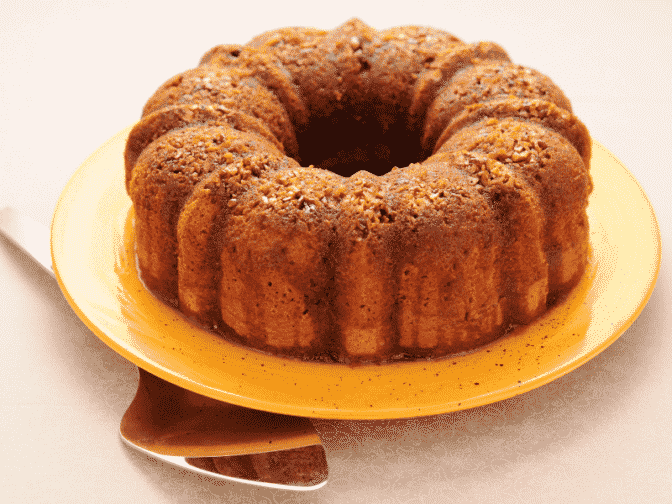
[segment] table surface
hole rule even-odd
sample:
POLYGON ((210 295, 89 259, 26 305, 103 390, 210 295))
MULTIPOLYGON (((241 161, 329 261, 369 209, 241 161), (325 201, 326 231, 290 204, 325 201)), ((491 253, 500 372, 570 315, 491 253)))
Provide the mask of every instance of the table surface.
POLYGON ((669 84, 672 73, 672 4, 665 2, 589 2, 577 9, 571 3, 542 8, 540 4, 428 1, 409 7, 374 8, 344 0, 326 9, 321 3, 204 2, 193 0, 180 6, 168 3, 92 1, 24 2, 4 0, 0 6, 0 207, 11 206, 48 226, 61 191, 76 168, 107 139, 136 120, 146 99, 167 78, 195 65, 203 52, 218 43, 241 43, 266 30, 282 26, 307 25, 330 29, 355 15, 377 29, 404 24, 432 25, 449 31, 466 41, 494 40, 504 47, 514 61, 547 73, 570 97, 575 111, 596 138, 625 164, 648 194, 658 218, 663 242, 662 264, 656 288, 639 318, 609 349, 575 371, 539 389, 494 404, 460 412, 415 419, 380 421, 314 421, 327 452, 331 480, 322 490, 297 494, 217 481, 173 468, 127 448, 118 437, 119 420, 136 392, 137 369, 107 347, 76 317, 53 280, 4 238, 0 238, 0 332, 6 351, 0 371, 0 442, 4 455, 0 464, 0 502, 127 502, 129 498, 148 503, 207 502, 482 502, 668 502, 672 480, 672 349, 671 272, 667 242, 672 235, 669 172, 672 141, 672 111, 669 84))

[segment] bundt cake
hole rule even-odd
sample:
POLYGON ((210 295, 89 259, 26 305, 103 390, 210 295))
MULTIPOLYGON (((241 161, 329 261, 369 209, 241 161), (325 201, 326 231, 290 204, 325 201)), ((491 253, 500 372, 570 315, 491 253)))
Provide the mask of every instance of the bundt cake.
POLYGON ((467 44, 439 29, 411 26, 377 31, 354 19, 331 31, 308 28, 286 28, 264 33, 245 45, 220 45, 207 52, 198 66, 166 81, 146 103, 141 119, 129 135, 125 154, 127 190, 134 205, 137 259, 141 277, 149 289, 201 324, 240 344, 284 356, 352 363, 440 357, 478 347, 506 333, 513 326, 531 322, 576 285, 587 264, 588 244, 587 202, 592 186, 589 170, 591 141, 586 127, 572 114, 569 100, 549 78, 536 71, 511 63, 505 51, 495 43, 467 44))

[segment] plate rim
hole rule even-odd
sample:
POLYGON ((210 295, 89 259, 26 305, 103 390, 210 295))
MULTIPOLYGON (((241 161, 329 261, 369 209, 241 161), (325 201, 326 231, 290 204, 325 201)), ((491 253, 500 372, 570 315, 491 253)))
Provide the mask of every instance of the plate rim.
MULTIPOLYGON (((384 419, 418 417, 454 411, 488 404, 524 393, 546 384, 574 370, 603 351, 623 334, 639 315, 652 295, 659 272, 661 259, 661 243, 659 227, 650 201, 637 181, 621 161, 600 143, 593 139, 593 159, 598 154, 610 159, 610 164, 622 168, 621 177, 633 183, 639 192, 637 202, 645 204, 652 226, 652 239, 650 243, 653 260, 645 289, 639 292, 640 301, 631 313, 608 333, 588 351, 543 373, 531 380, 515 383, 484 394, 477 394, 457 404, 438 399, 436 404, 423 406, 419 408, 338 408, 322 406, 313 408, 288 404, 278 404, 268 400, 252 397, 208 385, 209 381, 199 381, 189 369, 174 369, 164 366, 156 359, 141 355, 119 342, 116 336, 112 335, 81 306, 82 302, 72 287, 73 279, 62 276, 64 260, 62 239, 69 201, 84 189, 81 184, 88 171, 94 170, 101 162, 116 162, 111 157, 118 155, 132 126, 121 131, 107 141, 88 158, 71 177, 61 194, 53 216, 51 228, 51 242, 52 262, 59 285, 68 302, 81 320, 103 341, 115 351, 135 364, 170 382, 198 393, 246 407, 280 413, 316 418, 349 419, 384 419)), ((600 263, 581 281, 591 283, 583 294, 591 295, 595 289, 590 276, 599 274, 600 263)), ((505 341, 506 336, 467 355, 476 356, 505 341)), ((384 366, 402 368, 408 363, 393 363, 384 366)), ((381 369, 375 365, 347 369, 358 369, 360 375, 363 368, 381 369)), ((531 331, 541 322, 537 321, 521 332, 531 331)), ((121 163, 118 176, 124 175, 123 158, 121 163)), ((268 357, 275 360, 283 358, 268 357)))

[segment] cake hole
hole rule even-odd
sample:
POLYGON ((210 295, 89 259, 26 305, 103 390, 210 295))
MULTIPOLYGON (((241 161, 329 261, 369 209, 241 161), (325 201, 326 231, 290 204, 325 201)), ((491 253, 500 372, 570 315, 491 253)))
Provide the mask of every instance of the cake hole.
POLYGON ((345 105, 343 110, 339 110, 327 117, 312 119, 305 128, 297 132, 297 138, 299 145, 299 158, 303 166, 313 165, 345 177, 348 177, 362 170, 379 176, 390 172, 393 167, 404 167, 423 160, 420 147, 420 134, 416 131, 409 131, 404 110, 393 110, 393 107, 384 105, 377 100, 369 102, 345 105))

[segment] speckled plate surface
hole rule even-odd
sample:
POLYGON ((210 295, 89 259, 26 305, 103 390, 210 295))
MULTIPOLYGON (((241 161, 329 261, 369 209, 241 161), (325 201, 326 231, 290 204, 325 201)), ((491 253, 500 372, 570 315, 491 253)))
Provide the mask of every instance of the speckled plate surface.
POLYGON ((117 134, 94 153, 71 178, 59 200, 52 223, 52 259, 59 284, 73 309, 93 332, 118 353, 153 374, 192 391, 235 404, 273 412, 320 418, 361 419, 388 419, 437 414, 491 403, 534 389, 573 370, 607 348, 633 323, 650 297, 660 268, 661 244, 657 221, 646 195, 628 170, 601 144, 593 142, 592 172, 595 188, 589 204, 592 255, 589 270, 570 297, 534 323, 472 353, 440 360, 354 367, 300 362, 271 356, 239 347, 195 326, 171 308, 154 298, 138 280, 133 253, 132 207, 124 186, 123 150, 130 127, 117 134))

